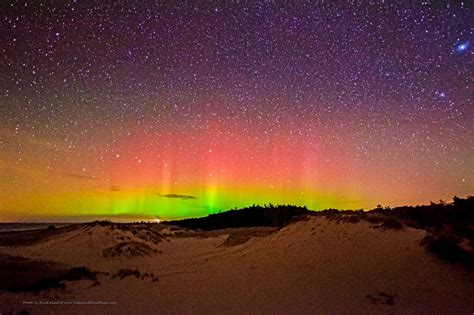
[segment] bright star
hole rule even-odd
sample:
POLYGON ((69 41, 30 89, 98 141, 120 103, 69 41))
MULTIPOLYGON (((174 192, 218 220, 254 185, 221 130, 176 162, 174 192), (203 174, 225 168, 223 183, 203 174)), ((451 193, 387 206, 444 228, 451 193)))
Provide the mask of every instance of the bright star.
POLYGON ((446 93, 443 91, 436 91, 436 93, 435 93, 438 97, 443 98, 447 97, 446 96, 446 93))
POLYGON ((463 42, 456 45, 454 49, 456 53, 462 53, 466 51, 470 46, 469 42, 465 41, 467 42, 463 42))

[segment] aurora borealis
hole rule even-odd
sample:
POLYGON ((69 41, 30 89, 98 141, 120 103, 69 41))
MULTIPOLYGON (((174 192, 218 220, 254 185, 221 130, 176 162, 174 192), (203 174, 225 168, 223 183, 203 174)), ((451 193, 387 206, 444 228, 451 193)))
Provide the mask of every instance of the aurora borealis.
POLYGON ((111 216, 177 218, 203 215, 235 207, 266 203, 307 205, 309 209, 339 208, 343 209, 425 203, 474 193, 473 25, 474 11, 470 2, 449 1, 442 5, 434 1, 298 1, 212 1, 195 3, 171 1, 8 1, 0 3, 0 221, 47 219, 75 219, 111 216))

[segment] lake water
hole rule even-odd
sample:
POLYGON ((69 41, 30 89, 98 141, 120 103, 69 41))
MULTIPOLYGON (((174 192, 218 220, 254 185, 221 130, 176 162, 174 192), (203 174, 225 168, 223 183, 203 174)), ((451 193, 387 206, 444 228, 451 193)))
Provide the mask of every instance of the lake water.
POLYGON ((69 223, 0 223, 0 232, 15 231, 22 231, 31 230, 42 229, 46 229, 51 225, 55 226, 57 228, 67 226, 71 224, 69 223))

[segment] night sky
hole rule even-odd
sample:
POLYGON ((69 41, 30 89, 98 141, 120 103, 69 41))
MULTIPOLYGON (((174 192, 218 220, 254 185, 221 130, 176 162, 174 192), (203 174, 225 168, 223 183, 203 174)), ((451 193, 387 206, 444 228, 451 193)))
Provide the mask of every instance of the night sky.
POLYGON ((75 219, 108 216, 175 218, 204 215, 226 209, 264 203, 305 205, 314 210, 328 208, 351 209, 424 203, 474 194, 474 46, 474 9, 472 2, 406 1, 397 4, 393 1, 213 1, 197 3, 168 1, 3 1, 0 8, 0 220, 75 219))

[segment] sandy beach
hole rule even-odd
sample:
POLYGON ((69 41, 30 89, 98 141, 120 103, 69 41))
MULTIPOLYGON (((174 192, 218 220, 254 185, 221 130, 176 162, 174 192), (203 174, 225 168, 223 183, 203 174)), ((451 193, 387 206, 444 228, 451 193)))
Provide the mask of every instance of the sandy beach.
POLYGON ((47 289, 36 292, 2 292, 0 296, 2 313, 25 310, 33 314, 137 314, 282 313, 356 314, 381 313, 471 314, 474 304, 468 297, 474 296, 474 278, 471 272, 433 257, 420 243, 427 233, 423 230, 405 227, 398 230, 381 228, 364 221, 353 223, 317 216, 307 218, 279 229, 272 227, 239 228, 210 231, 196 231, 160 224, 126 224, 98 223, 80 224, 58 229, 54 234, 29 244, 0 247, 0 253, 65 268, 85 267, 92 271, 92 275, 73 281, 64 281, 64 287, 47 289))

